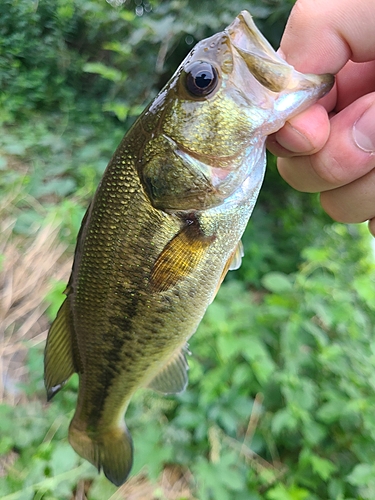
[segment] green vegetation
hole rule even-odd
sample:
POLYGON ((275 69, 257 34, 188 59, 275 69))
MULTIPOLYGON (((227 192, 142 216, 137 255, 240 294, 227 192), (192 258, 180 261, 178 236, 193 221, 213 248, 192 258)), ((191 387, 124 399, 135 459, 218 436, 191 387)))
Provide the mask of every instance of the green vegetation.
POLYGON ((131 480, 119 491, 74 453, 67 441, 67 429, 75 405, 77 382, 75 376, 51 404, 46 405, 42 377, 44 340, 49 323, 60 304, 82 215, 109 159, 132 120, 168 78, 195 41, 223 27, 243 8, 249 9, 268 38, 276 45, 292 2, 287 0, 260 1, 137 0, 115 9, 103 0, 3 0, 0 4, 0 406, 0 495, 3 500, 126 499, 273 500, 373 500, 375 496, 375 286, 375 262, 366 228, 336 224, 322 213, 316 197, 296 193, 280 179, 271 156, 264 187, 243 241, 246 253, 240 270, 230 273, 190 344, 190 385, 182 396, 163 398, 145 389, 136 394, 126 418, 135 440, 135 463, 131 480))

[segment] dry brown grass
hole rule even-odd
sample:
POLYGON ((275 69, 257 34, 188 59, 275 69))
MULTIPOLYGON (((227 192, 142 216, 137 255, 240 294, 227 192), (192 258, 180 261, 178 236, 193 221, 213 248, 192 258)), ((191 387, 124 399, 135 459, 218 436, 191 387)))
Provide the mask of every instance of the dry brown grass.
POLYGON ((158 500, 161 498, 164 500, 194 500, 191 490, 192 477, 190 472, 178 466, 171 465, 166 466, 159 480, 157 485, 151 483, 141 474, 133 477, 122 486, 109 500, 158 500))
MULTIPOLYGON (((162 473, 159 480, 156 484, 152 484, 141 471, 138 475, 132 477, 107 500, 196 500, 191 491, 192 475, 188 470, 179 466, 171 465, 167 465, 162 473)), ((78 482, 76 490, 70 500, 87 500, 87 495, 91 485, 91 481, 82 480, 78 482)))
POLYGON ((48 322, 44 314, 48 304, 44 300, 51 285, 51 280, 66 280, 72 263, 64 256, 65 246, 58 241, 58 228, 51 224, 37 228, 32 238, 25 238, 15 237, 12 233, 14 220, 9 216, 2 219, 1 215, 7 215, 4 205, 10 200, 3 200, 3 205, 0 209, 0 254, 1 258, 0 277, 0 401, 5 401, 10 404, 16 404, 22 395, 17 389, 17 382, 25 380, 27 374, 24 362, 28 344, 41 342, 45 340, 48 322))

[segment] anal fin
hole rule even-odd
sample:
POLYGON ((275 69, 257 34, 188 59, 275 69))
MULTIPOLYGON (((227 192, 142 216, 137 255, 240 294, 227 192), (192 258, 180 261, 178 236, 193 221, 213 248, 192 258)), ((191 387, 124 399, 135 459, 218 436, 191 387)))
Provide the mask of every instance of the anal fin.
POLYGON ((176 394, 184 391, 188 384, 188 376, 187 372, 189 368, 185 355, 187 348, 183 348, 176 351, 173 355, 148 385, 149 388, 164 394, 176 394))
POLYGON ((49 330, 45 349, 44 360, 44 380, 47 393, 47 399, 50 400, 62 387, 73 373, 77 371, 76 364, 74 360, 74 335, 68 298, 66 298, 59 310, 57 315, 49 330))

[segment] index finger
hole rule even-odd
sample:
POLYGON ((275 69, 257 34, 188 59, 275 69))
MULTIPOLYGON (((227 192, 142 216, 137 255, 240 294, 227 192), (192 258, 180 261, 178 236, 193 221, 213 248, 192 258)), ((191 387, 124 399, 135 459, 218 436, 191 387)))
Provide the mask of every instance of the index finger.
POLYGON ((365 62, 375 58, 375 20, 373 0, 319 0, 297 0, 289 18, 281 43, 280 47, 285 56, 286 60, 298 70, 303 72, 320 73, 330 73, 337 74, 350 59, 356 62, 365 62))

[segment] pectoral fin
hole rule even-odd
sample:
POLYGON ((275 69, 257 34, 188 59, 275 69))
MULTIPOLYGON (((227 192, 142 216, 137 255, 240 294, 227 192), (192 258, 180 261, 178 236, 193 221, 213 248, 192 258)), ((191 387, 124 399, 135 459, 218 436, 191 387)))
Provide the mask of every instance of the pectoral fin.
POLYGON ((187 372, 189 368, 183 350, 179 349, 171 358, 167 363, 148 385, 149 388, 164 394, 176 394, 184 391, 188 383, 188 377, 187 372))
POLYGON ((44 361, 44 379, 47 392, 47 399, 50 400, 62 387, 73 373, 77 371, 74 352, 74 335, 68 298, 66 298, 59 311, 49 331, 45 350, 44 361))
POLYGON ((150 287, 153 292, 160 292, 165 291, 177 284, 182 279, 194 271, 202 259, 207 248, 213 241, 214 237, 210 236, 208 237, 203 234, 200 229, 197 221, 194 221, 184 227, 165 247, 156 260, 151 273, 150 280, 150 287))
POLYGON ((239 241, 230 259, 229 260, 229 270, 236 270, 240 268, 242 261, 242 257, 244 256, 244 252, 243 245, 241 241, 239 241))

